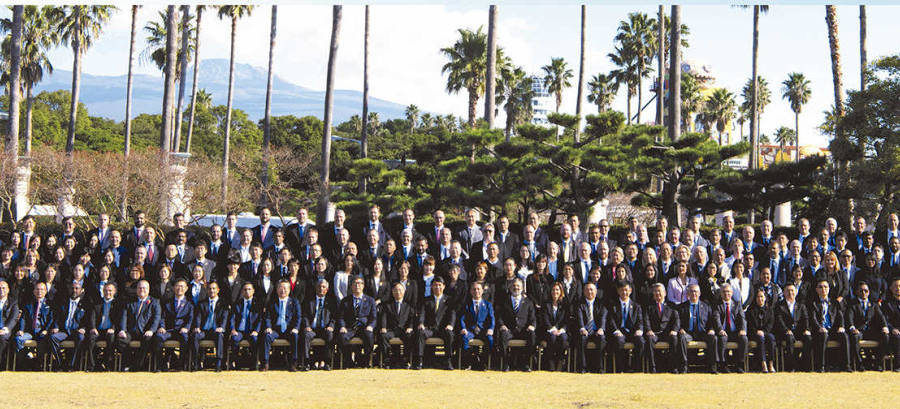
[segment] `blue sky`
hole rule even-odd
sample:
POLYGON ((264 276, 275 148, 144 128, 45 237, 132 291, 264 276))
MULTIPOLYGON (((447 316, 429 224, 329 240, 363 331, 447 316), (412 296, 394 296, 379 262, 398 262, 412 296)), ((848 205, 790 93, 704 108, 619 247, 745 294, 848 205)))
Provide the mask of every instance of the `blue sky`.
MULTIPOLYGON (((415 104, 424 110, 465 116, 467 96, 447 94, 444 90, 446 79, 439 71, 445 60, 438 50, 453 43, 458 28, 476 28, 487 23, 487 5, 464 3, 453 5, 373 5, 371 11, 370 94, 403 104, 415 104)), ((761 118, 762 133, 771 134, 778 126, 793 126, 793 112, 781 96, 781 83, 789 72, 803 72, 811 82, 812 98, 799 118, 801 143, 827 144, 827 139, 816 130, 833 98, 824 6, 772 6, 769 13, 761 17, 759 74, 768 80, 774 97, 761 118)), ((536 74, 553 57, 565 57, 577 75, 580 8, 577 4, 553 5, 499 5, 498 42, 515 63, 536 74)), ((685 59, 710 64, 718 87, 724 87, 737 95, 751 73, 752 11, 724 5, 683 5, 682 21, 690 27, 689 46, 684 53, 685 59)), ((279 7, 278 37, 275 55, 275 74, 310 89, 324 89, 332 7, 325 5, 283 5, 279 7)), ((635 10, 655 15, 657 5, 592 6, 587 7, 586 81, 594 74, 613 69, 606 55, 613 50, 613 39, 619 21, 635 10)), ((126 73, 131 9, 124 5, 85 56, 83 72, 100 75, 121 75, 126 73)), ((345 5, 335 85, 343 89, 362 89, 363 5, 345 5)), ((270 6, 259 6, 250 18, 238 22, 237 61, 263 67, 267 65, 270 6)), ((895 53, 900 30, 895 18, 900 15, 899 6, 868 6, 868 60, 895 53)), ((845 91, 859 88, 858 6, 837 6, 845 91)), ((230 24, 209 11, 204 14, 200 58, 228 58, 230 24)), ((50 54, 55 67, 71 70, 72 57, 70 49, 60 48, 50 54)), ((139 28, 156 15, 161 6, 145 5, 138 14, 139 28)), ((575 88, 564 92, 562 111, 574 112, 575 88)), ((139 72, 159 75, 159 71, 149 63, 136 64, 139 72)), ((612 107, 625 110, 625 94, 623 89, 612 107)), ((643 114, 652 119, 656 109, 651 105, 643 114)), ((138 36, 138 51, 144 48, 142 31, 138 36)), ((224 103, 224 96, 213 96, 216 103, 224 103)), ((643 93, 649 98, 648 82, 643 93)))

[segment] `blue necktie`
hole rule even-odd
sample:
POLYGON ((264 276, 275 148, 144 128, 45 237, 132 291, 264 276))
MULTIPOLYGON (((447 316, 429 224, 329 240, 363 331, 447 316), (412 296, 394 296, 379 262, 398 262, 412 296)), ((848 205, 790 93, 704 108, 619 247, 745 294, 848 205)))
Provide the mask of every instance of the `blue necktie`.
POLYGON ((104 303, 101 321, 98 330, 106 330, 110 328, 109 314, 110 312, 110 301, 104 301, 104 303))
POLYGON ((249 301, 245 301, 244 306, 244 310, 243 308, 241 322, 240 321, 239 326, 238 330, 241 331, 245 331, 250 307, 250 303, 249 301))
POLYGON ((278 324, 282 333, 286 332, 286 301, 282 300, 280 304, 278 320, 277 326, 278 324))
POLYGON ((828 305, 827 301, 823 301, 822 303, 824 312, 824 320, 823 318, 824 325, 826 329, 830 329, 832 325, 831 319, 830 312, 828 309, 828 305))
POLYGON ((628 312, 627 303, 622 303, 622 319, 621 328, 625 329, 626 328, 628 312))
POLYGON ((316 323, 316 328, 321 328, 322 326, 323 315, 324 311, 323 306, 323 299, 319 298, 317 302, 316 319, 315 317, 316 323))
POLYGON ((215 302, 211 300, 209 304, 209 311, 208 316, 203 329, 204 331, 208 331, 212 329, 214 325, 215 311, 214 312, 215 302))
POLYGON ((691 304, 690 309, 690 320, 689 331, 691 332, 695 331, 695 323, 697 318, 696 305, 697 304, 691 304))

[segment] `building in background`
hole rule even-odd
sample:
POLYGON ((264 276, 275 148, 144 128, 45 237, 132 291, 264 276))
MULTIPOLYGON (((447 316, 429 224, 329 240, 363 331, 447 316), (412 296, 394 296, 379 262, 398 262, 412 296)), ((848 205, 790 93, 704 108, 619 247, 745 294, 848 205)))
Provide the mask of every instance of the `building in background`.
POLYGON ((547 90, 542 76, 535 75, 531 77, 534 94, 532 101, 532 124, 548 126, 551 125, 546 116, 550 113, 554 111, 554 101, 552 96, 547 90))

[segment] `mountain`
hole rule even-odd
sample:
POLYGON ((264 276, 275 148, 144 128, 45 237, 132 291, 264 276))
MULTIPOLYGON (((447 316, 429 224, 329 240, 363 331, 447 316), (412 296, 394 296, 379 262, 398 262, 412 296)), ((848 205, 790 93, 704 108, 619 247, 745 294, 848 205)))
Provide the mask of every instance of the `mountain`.
MULTIPOLYGON (((91 115, 120 120, 124 119, 126 76, 99 76, 82 73, 79 101, 86 105, 91 115)), ((276 75, 273 79, 272 116, 293 115, 300 117, 310 115, 322 118, 324 110, 324 91, 312 90, 289 82, 276 75)), ((235 63, 234 107, 245 111, 253 119, 261 119, 264 115, 267 72, 265 68, 235 63)), ((157 114, 161 112, 162 105, 163 81, 161 76, 140 74, 134 76, 132 108, 133 117, 142 113, 157 114)), ((226 105, 229 61, 225 59, 207 59, 200 62, 199 88, 211 93, 215 105, 226 105)), ((334 124, 346 121, 353 115, 361 115, 362 92, 353 90, 334 90, 334 124)), ((369 112, 378 112, 381 120, 405 117, 405 105, 369 96, 369 112)), ((37 86, 35 94, 42 91, 71 90, 71 71, 57 69, 37 86)), ((185 92, 185 106, 189 100, 193 69, 186 74, 188 82, 185 92)))

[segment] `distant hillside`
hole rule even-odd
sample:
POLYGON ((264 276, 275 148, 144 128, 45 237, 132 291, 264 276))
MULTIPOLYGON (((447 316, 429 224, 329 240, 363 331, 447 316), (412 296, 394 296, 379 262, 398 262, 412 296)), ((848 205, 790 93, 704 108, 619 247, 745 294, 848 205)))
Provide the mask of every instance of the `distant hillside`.
MULTIPOLYGON (((99 76, 83 74, 81 82, 80 101, 85 104, 92 115, 120 120, 124 119, 126 76, 99 76)), ((322 118, 324 106, 324 91, 313 90, 293 84, 275 76, 273 86, 272 115, 314 116, 322 118)), ((252 119, 261 119, 264 115, 267 69, 246 64, 235 64, 234 107, 245 111, 252 119)), ((157 114, 161 111, 163 82, 160 76, 144 75, 135 75, 133 85, 133 116, 143 113, 157 114)), ((200 62, 199 87, 212 94, 214 103, 224 105, 226 101, 228 81, 228 59, 208 59, 200 62)), ((361 113, 362 92, 352 90, 336 90, 334 96, 334 111, 335 123, 339 123, 361 113)), ((369 112, 378 112, 382 120, 405 117, 405 104, 397 103, 369 96, 369 112)), ((36 87, 36 93, 42 91, 71 90, 71 71, 57 69, 36 87)), ((186 87, 185 98, 189 99, 191 82, 186 87)), ((193 69, 186 76, 191 81, 193 69)))

